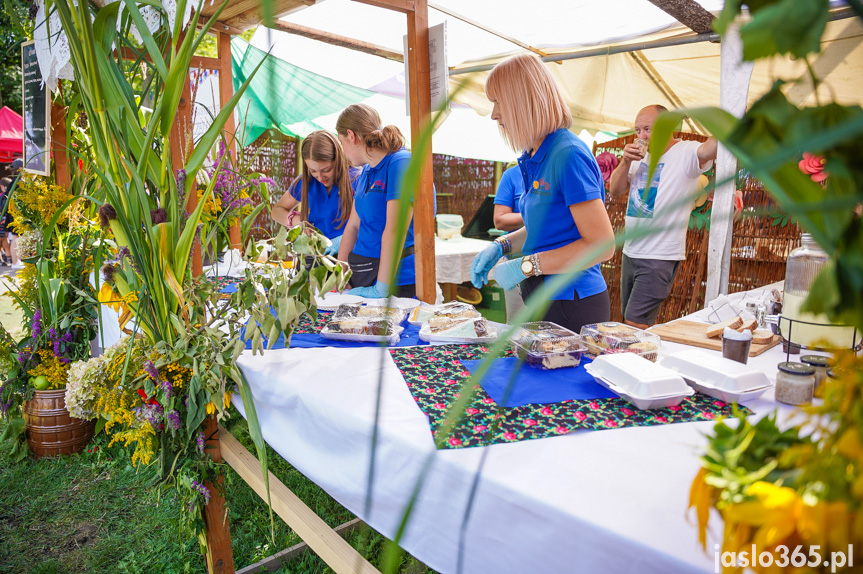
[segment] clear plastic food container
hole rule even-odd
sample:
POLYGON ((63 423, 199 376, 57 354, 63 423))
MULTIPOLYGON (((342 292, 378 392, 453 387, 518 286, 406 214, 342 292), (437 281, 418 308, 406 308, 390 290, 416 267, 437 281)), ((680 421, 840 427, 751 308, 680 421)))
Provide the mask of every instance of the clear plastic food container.
POLYGON ((430 323, 430 328, 435 332, 448 329, 461 322, 482 317, 473 305, 456 301, 436 306, 420 306, 413 310, 410 315, 409 322, 416 325, 430 323))
POLYGON ((546 370, 578 366, 586 349, 579 335, 563 327, 551 322, 541 321, 523 324, 511 339, 510 343, 513 351, 518 356, 523 358, 526 365, 546 370))
POLYGON ((400 340, 400 334, 404 329, 386 318, 344 317, 340 319, 334 318, 320 331, 322 336, 330 339, 363 342, 384 342, 394 345, 400 340))
POLYGON ((450 328, 434 331, 427 322, 419 331, 419 338, 425 342, 434 343, 483 343, 496 341, 498 334, 497 328, 486 319, 480 317, 455 323, 450 328))
POLYGON ((634 353, 618 353, 598 356, 595 360, 585 366, 585 370, 596 378, 598 382, 642 410, 678 405, 686 397, 694 394, 694 390, 688 386, 681 376, 671 370, 656 364, 634 353))
POLYGON ((594 357, 607 354, 624 353, 633 353, 653 362, 657 360, 660 348, 660 339, 658 335, 617 322, 605 322, 583 326, 580 333, 582 340, 586 346, 588 355, 594 357))
POLYGON ((402 309, 392 307, 376 306, 370 306, 359 304, 341 304, 334 313, 333 319, 338 320, 348 318, 385 319, 397 325, 403 322, 407 315, 406 311, 402 309))
POLYGON ((660 361, 661 365, 676 372, 684 378, 701 386, 733 393, 744 393, 760 389, 765 389, 771 385, 770 381, 764 372, 751 366, 711 353, 693 349, 689 349, 666 356, 660 361))

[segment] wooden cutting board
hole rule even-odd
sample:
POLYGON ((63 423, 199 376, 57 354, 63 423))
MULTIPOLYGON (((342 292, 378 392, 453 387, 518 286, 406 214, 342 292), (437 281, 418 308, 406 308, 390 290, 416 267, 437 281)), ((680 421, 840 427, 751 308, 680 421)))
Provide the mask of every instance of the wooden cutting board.
MULTIPOLYGON (((659 335, 661 339, 665 341, 683 344, 720 351, 722 350, 722 341, 718 338, 708 338, 706 334, 708 324, 680 319, 671 322, 650 327, 649 332, 659 335)), ((750 357, 757 356, 776 345, 780 342, 780 338, 774 334, 772 342, 765 344, 752 344, 749 353, 750 357)))

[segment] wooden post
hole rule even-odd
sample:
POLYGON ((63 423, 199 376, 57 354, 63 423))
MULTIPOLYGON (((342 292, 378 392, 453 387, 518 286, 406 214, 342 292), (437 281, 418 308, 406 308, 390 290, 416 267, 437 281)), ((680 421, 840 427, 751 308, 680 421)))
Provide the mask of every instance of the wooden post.
MULTIPOLYGON (((231 49, 231 35, 224 32, 218 32, 218 54, 220 63, 219 76, 220 109, 226 105, 234 94, 233 85, 231 49)), ((225 122, 224 133, 228 144, 227 151, 237 162, 236 143, 236 126, 234 116, 232 113, 225 122)), ((243 249, 243 239, 241 233, 241 225, 239 219, 229 227, 229 236, 230 248, 243 249)))
POLYGON ((415 192, 414 203, 414 230, 415 250, 418 255, 415 260, 417 296, 420 300, 430 303, 434 302, 436 295, 434 220, 433 166, 431 146, 419 157, 420 149, 419 144, 422 132, 430 128, 431 111, 428 18, 427 0, 414 0, 413 10, 407 12, 407 21, 409 80, 411 130, 412 134, 412 150, 414 159, 423 162, 419 189, 415 192))
MULTIPOLYGON (((169 175, 173 177, 176 175, 176 170, 185 168, 185 161, 189 152, 188 147, 192 129, 191 120, 191 89, 189 80, 187 75, 184 83, 176 117, 170 135, 171 165, 175 172, 169 175)), ((192 277, 199 277, 203 272, 200 238, 196 238, 192 250, 192 277)), ((196 188, 194 184, 186 199, 186 213, 192 213, 198 204, 196 188)), ((182 34, 178 40, 178 44, 182 42, 182 34)))
POLYGON ((69 164, 69 159, 67 151, 66 128, 66 118, 67 108, 52 101, 51 110, 51 144, 53 155, 53 162, 55 170, 56 182, 62 189, 68 189, 71 183, 69 164))
MULTIPOLYGON (((204 519, 208 544, 208 565, 211 569, 209 574, 235 574, 235 568, 233 558, 230 531, 225 500, 221 492, 223 488, 224 476, 220 472, 216 485, 209 482, 204 483, 210 492, 210 502, 204 507, 204 519)), ((206 418, 203 431, 206 437, 206 451, 216 463, 222 463, 218 426, 215 415, 211 415, 206 418)))

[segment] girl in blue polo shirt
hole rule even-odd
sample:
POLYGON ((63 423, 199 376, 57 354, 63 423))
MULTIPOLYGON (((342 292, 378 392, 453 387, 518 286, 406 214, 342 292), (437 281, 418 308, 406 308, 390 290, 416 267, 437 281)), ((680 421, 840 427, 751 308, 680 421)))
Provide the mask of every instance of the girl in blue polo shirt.
POLYGON ((351 165, 364 167, 355 182, 354 206, 344 232, 338 259, 349 262, 352 272, 350 293, 368 298, 382 298, 388 295, 391 270, 397 265, 394 294, 401 297, 413 297, 415 293, 415 263, 413 225, 412 218, 404 237, 395 237, 398 212, 398 200, 402 193, 402 180, 411 158, 410 152, 404 148, 404 138, 399 129, 391 125, 381 127, 380 117, 376 110, 365 104, 355 104, 346 108, 339 117, 336 124, 338 138, 351 165), (398 256, 393 256, 394 245, 402 246, 398 256))
POLYGON ((519 205, 524 192, 524 183, 518 166, 514 165, 506 170, 502 175, 494 199, 494 223, 496 229, 509 232, 517 230, 523 226, 523 222, 519 205))
POLYGON ((488 281, 488 273, 494 266, 494 279, 507 291, 520 285, 523 297, 529 305, 532 293, 559 274, 571 271, 575 262, 580 262, 581 273, 550 295, 551 302, 543 318, 577 332, 586 324, 608 321, 611 315, 607 287, 600 271, 600 264, 614 255, 614 233, 604 205, 605 189, 600 170, 592 154, 585 144, 569 131, 572 117, 558 86, 541 61, 534 55, 518 55, 501 62, 491 71, 486 84, 486 92, 493 105, 492 118, 498 122, 505 139, 514 150, 524 151, 518 161, 525 192, 519 205, 524 223, 523 228, 497 239, 474 259, 471 271, 473 284, 478 288, 488 281), (521 253, 523 257, 505 261, 495 267, 499 259, 510 252, 521 253))
POLYGON ((301 152, 303 160, 302 175, 295 180, 273 208, 270 216, 275 220, 289 228, 301 221, 307 221, 332 241, 332 245, 326 250, 326 255, 337 255, 343 231, 350 215, 353 201, 352 179, 359 173, 358 169, 353 172, 336 137, 323 130, 313 132, 302 141, 301 152), (293 210, 299 202, 301 209, 299 213, 293 210))

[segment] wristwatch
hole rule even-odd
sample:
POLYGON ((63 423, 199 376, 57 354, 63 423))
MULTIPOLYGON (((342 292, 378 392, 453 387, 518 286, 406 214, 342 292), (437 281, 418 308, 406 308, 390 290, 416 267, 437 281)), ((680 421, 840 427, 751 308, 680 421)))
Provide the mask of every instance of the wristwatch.
POLYGON ((535 268, 534 263, 531 256, 526 256, 522 258, 521 266, 520 267, 525 276, 529 277, 535 275, 535 268))

